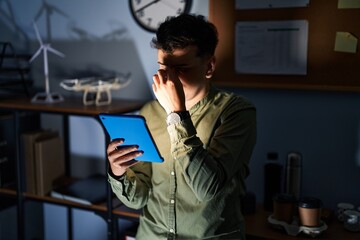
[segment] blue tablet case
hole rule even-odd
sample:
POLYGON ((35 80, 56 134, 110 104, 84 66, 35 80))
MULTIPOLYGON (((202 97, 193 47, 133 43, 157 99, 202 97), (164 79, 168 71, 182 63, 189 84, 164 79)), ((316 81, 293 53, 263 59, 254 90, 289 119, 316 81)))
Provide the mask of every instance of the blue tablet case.
POLYGON ((100 113, 99 117, 103 125, 111 139, 121 138, 125 139, 123 146, 124 145, 138 145, 140 150, 144 151, 143 155, 135 159, 139 161, 154 162, 162 162, 164 161, 156 145, 146 124, 145 118, 139 115, 130 115, 110 114, 100 113))

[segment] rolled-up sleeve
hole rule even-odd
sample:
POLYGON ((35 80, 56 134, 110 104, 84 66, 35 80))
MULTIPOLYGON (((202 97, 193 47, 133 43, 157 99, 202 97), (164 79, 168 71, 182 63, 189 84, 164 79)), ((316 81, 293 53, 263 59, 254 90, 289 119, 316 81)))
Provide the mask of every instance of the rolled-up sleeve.
POLYGON ((203 143, 198 136, 192 121, 188 119, 176 124, 170 125, 168 129, 171 141, 171 150, 173 158, 181 164, 187 182, 199 201, 206 201, 212 199, 216 194, 220 192, 224 185, 237 174, 241 175, 240 180, 245 178, 248 174, 248 165, 256 140, 256 110, 253 106, 239 107, 235 103, 228 106, 217 119, 213 119, 214 128, 204 129, 197 129, 200 131, 214 131, 210 143, 203 143))
POLYGON ((148 198, 151 191, 150 179, 151 171, 151 167, 149 163, 141 162, 132 167, 128 169, 124 175, 120 177, 116 177, 109 173, 108 174, 108 181, 113 191, 120 201, 130 208, 139 209, 143 207, 147 204, 148 198))

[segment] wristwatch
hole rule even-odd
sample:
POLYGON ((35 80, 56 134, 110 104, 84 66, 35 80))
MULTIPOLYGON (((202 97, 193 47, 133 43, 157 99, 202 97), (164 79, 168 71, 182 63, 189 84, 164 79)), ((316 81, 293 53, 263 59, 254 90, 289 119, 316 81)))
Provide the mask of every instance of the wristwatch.
POLYGON ((173 124, 178 123, 186 119, 190 118, 190 113, 187 111, 183 111, 179 112, 172 112, 169 114, 168 115, 166 121, 168 126, 173 124))

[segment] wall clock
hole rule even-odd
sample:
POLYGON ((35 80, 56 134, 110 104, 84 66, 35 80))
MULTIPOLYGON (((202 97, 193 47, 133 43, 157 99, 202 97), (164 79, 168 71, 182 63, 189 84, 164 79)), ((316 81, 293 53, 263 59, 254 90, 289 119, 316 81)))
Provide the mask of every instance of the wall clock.
POLYGON ((130 9, 133 16, 136 22, 144 29, 151 32, 155 32, 160 24, 169 16, 175 16, 179 15, 183 13, 189 13, 190 11, 192 0, 129 0, 130 9))

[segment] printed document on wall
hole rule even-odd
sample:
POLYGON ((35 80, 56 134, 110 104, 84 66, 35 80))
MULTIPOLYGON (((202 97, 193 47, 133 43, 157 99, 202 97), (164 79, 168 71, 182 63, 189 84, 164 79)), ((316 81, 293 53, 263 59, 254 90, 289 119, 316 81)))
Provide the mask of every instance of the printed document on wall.
POLYGON ((235 47, 235 69, 238 74, 272 74, 307 75, 307 57, 308 35, 308 20, 290 20, 288 21, 265 21, 237 22, 236 26, 235 47))

